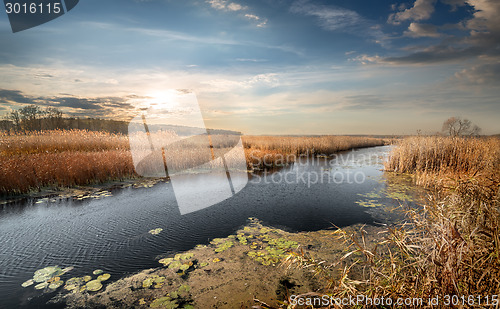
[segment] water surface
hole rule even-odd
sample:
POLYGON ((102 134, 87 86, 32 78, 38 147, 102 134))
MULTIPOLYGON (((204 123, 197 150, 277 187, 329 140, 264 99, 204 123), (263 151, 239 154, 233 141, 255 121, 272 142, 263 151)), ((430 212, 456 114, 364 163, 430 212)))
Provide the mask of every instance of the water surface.
MULTIPOLYGON (((375 218, 367 209, 356 203, 362 194, 384 189, 386 185, 382 180, 382 161, 389 151, 389 145, 346 152, 336 157, 320 158, 302 158, 295 164, 274 172, 262 172, 251 177, 247 186, 233 197, 220 203, 198 211, 181 215, 170 183, 159 183, 151 188, 113 190, 113 196, 97 200, 62 200, 42 203, 28 202, 18 205, 4 205, 0 212, 0 308, 30 308, 57 307, 44 303, 55 294, 41 296, 41 292, 30 287, 22 288, 21 283, 31 278, 35 270, 54 265, 62 267, 75 266, 70 276, 81 276, 89 274, 96 269, 102 269, 111 274, 114 280, 143 269, 159 266, 157 259, 164 254, 192 249, 196 244, 205 244, 215 237, 225 237, 246 223, 249 217, 255 217, 270 225, 293 231, 310 231, 359 223, 376 224, 380 219, 375 218), (150 235, 147 231, 159 227, 164 229, 159 235, 150 235)), ((193 181, 192 176, 186 176, 185 181, 193 181)))

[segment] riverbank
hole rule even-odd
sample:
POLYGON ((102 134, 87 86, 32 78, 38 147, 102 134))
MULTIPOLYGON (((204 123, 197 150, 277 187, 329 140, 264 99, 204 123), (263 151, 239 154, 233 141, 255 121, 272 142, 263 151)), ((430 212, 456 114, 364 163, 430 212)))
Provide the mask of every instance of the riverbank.
MULTIPOLYGON (((236 233, 225 238, 214 239, 208 246, 197 246, 195 249, 180 253, 158 257, 158 266, 121 279, 108 285, 104 290, 96 293, 86 291, 67 294, 59 297, 57 301, 66 303, 69 308, 155 308, 247 308, 264 303, 277 307, 293 295, 297 295, 320 289, 322 285, 313 269, 305 269, 294 267, 288 268, 280 262, 286 257, 288 250, 305 253, 319 262, 335 265, 347 251, 342 240, 335 237, 334 230, 324 230, 313 232, 290 233, 280 229, 264 226, 258 220, 251 218, 248 224, 240 229, 236 233)), ((372 244, 382 240, 381 227, 371 226, 363 226, 367 234, 366 242, 372 244)), ((361 277, 362 267, 356 267, 351 270, 352 275, 357 274, 361 277)), ((343 261, 351 262, 360 257, 358 253, 343 261)), ((352 226, 346 230, 357 230, 362 226, 352 226)))

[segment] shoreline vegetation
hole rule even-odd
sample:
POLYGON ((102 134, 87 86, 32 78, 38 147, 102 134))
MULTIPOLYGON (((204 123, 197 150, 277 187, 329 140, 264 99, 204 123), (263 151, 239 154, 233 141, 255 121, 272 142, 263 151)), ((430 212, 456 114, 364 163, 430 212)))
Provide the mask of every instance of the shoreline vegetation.
MULTIPOLYGON (((12 196, 39 192, 47 188, 51 189, 98 184, 110 181, 133 179, 140 179, 134 168, 127 134, 113 133, 73 129, 75 130, 53 130, 16 133, 5 131, 0 132, 0 196, 12 196)), ((293 163, 297 157, 306 155, 325 156, 350 149, 383 145, 389 143, 389 139, 353 136, 320 136, 310 137, 268 136, 242 136, 248 170, 256 170, 279 167, 293 163)))
MULTIPOLYGON (((342 297, 362 295, 370 299, 411 299, 405 306, 410 308, 429 307, 442 308, 450 306, 454 307, 499 306, 498 302, 492 300, 492 295, 500 294, 500 138, 473 138, 428 136, 405 138, 393 150, 386 165, 386 172, 413 175, 417 184, 428 189, 428 198, 422 208, 404 208, 407 219, 402 223, 387 227, 379 233, 385 236, 383 240, 375 243, 365 242, 367 232, 362 227, 357 230, 339 229, 335 232, 349 250, 335 265, 325 264, 303 251, 291 251, 285 262, 288 267, 311 268, 323 285, 312 297, 310 293, 298 297, 305 301, 324 295, 342 297), (361 255, 353 262, 347 259, 355 255, 361 255)), ((398 307, 394 304, 383 303, 388 307, 398 307)), ((359 307, 371 307, 362 303, 359 307)))

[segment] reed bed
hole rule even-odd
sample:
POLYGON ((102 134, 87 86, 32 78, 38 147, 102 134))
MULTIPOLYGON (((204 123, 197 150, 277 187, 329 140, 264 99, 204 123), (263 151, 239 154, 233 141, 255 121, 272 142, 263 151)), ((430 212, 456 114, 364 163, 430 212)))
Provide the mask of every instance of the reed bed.
POLYGON ((128 138, 123 135, 81 130, 54 130, 50 131, 32 132, 28 134, 1 132, 0 137, 0 194, 20 194, 32 191, 38 191, 46 187, 54 188, 101 183, 113 179, 120 179, 136 177, 128 144, 128 138))
MULTIPOLYGON (((324 282, 323 292, 336 297, 363 295, 373 298, 412 299, 404 307, 412 308, 429 307, 438 308, 453 307, 457 308, 488 307, 499 308, 500 304, 493 300, 500 292, 500 199, 499 195, 500 181, 500 140, 492 138, 411 137, 402 141, 392 153, 386 165, 386 170, 416 174, 417 182, 429 188, 428 199, 421 209, 406 208, 407 219, 403 223, 389 226, 381 232, 384 236, 382 241, 374 243, 367 242, 364 228, 357 230, 339 229, 334 233, 344 241, 349 249, 342 259, 335 264, 326 266, 302 251, 290 253, 287 264, 315 269, 324 282), (357 268, 357 275, 351 272, 357 268)), ((393 303, 384 307, 402 307, 393 303)), ((362 303, 359 307, 372 307, 362 303)))
MULTIPOLYGON (((130 151, 129 137, 125 135, 83 130, 53 130, 24 133, 0 132, 0 194, 21 194, 43 189, 100 183, 112 180, 138 177, 133 165, 132 152, 137 162, 145 158, 150 154, 151 145, 147 136, 139 136, 133 139, 134 152, 130 151)), ((236 154, 230 150, 239 142, 239 136, 212 135, 213 153, 217 157, 225 153, 227 166, 238 169, 271 167, 294 162, 296 156, 303 155, 331 154, 340 151, 354 148, 381 145, 385 142, 380 139, 338 136, 300 137, 244 136, 243 141, 247 166, 241 167, 236 154)), ((151 140, 163 142, 168 145, 175 141, 180 141, 177 146, 165 152, 171 158, 169 172, 181 171, 182 169, 207 163, 211 158, 206 155, 209 150, 203 138, 193 138, 184 140, 172 132, 151 133, 151 140)), ((163 162, 163 155, 160 151, 145 161, 146 164, 158 166, 162 170, 158 171, 148 166, 139 167, 153 175, 164 175, 163 162)))
POLYGON ((311 156, 314 155, 323 155, 327 156, 339 152, 359 148, 384 145, 388 143, 387 140, 377 138, 350 136, 317 136, 309 137, 275 136, 245 136, 243 140, 248 164, 258 168, 268 168, 293 163, 297 157, 305 155, 311 156))

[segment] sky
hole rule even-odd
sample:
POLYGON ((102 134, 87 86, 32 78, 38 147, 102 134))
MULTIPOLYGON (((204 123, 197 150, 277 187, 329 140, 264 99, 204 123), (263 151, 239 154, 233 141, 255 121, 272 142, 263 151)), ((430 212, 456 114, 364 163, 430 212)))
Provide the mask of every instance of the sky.
POLYGON ((500 1, 496 0, 245 0, 81 0, 79 4, 65 15, 34 28, 13 33, 5 10, 0 15, 0 116, 29 104, 57 107, 68 116, 129 120, 138 115, 145 104, 165 101, 174 90, 195 92, 206 125, 211 128, 236 130, 248 134, 395 134, 435 133, 440 130, 443 121, 452 116, 467 118, 482 128, 484 134, 500 134, 500 1))

